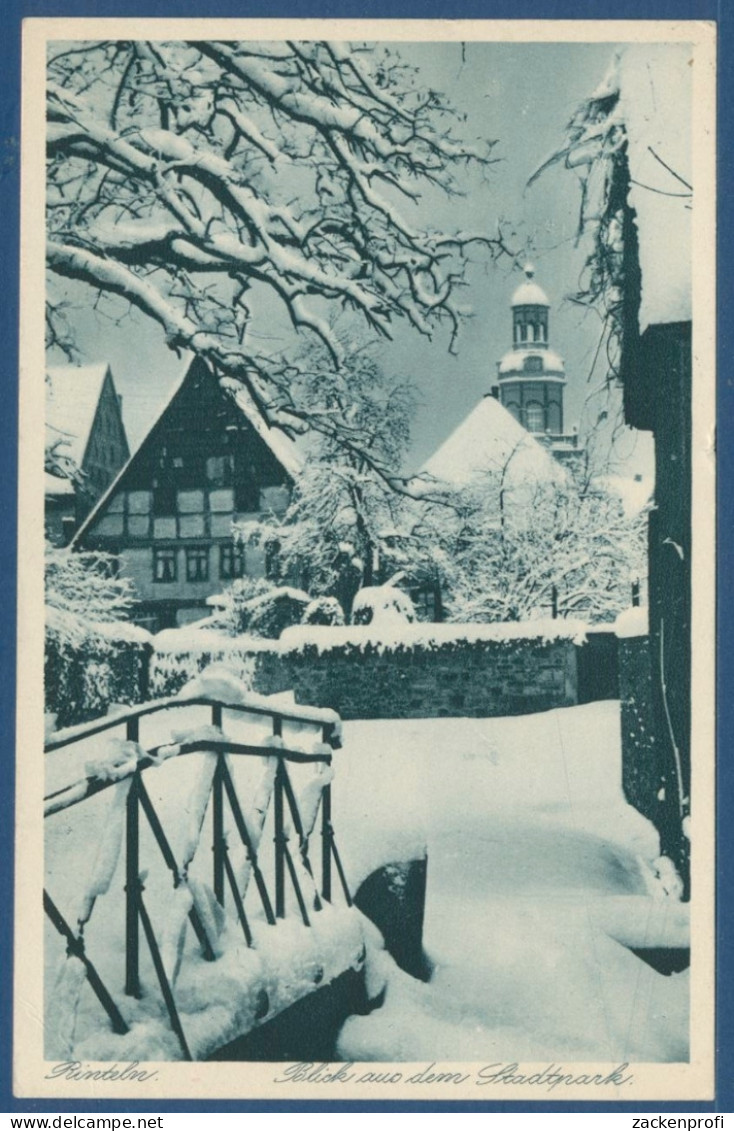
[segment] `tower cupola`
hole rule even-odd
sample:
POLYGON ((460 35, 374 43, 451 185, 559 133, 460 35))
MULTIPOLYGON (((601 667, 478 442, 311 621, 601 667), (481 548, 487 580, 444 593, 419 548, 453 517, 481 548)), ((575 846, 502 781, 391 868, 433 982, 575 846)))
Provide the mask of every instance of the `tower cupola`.
POLYGON ((525 279, 515 290, 511 300, 513 345, 498 364, 499 400, 529 432, 557 437, 563 435, 563 391, 565 384, 565 368, 562 358, 549 347, 549 318, 550 302, 545 292, 535 280, 535 268, 529 264, 524 268, 525 279))
POLYGON ((548 315, 550 303, 543 289, 534 280, 535 268, 529 264, 524 267, 525 281, 518 286, 512 297, 513 329, 513 341, 516 346, 523 346, 529 344, 543 346, 548 344, 548 315))

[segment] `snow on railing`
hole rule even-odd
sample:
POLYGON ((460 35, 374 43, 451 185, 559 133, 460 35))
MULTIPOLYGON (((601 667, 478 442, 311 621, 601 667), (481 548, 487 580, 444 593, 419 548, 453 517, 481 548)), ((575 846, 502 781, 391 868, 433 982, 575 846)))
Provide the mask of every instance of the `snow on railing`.
POLYGON ((67 945, 67 957, 79 960, 87 981, 117 1034, 128 1034, 130 1027, 85 948, 85 930, 98 898, 109 891, 124 852, 125 895, 124 938, 125 994, 134 1000, 142 997, 140 969, 142 930, 169 1021, 184 1059, 193 1059, 175 996, 187 924, 191 925, 204 960, 213 963, 219 956, 215 918, 203 887, 188 874, 198 850, 207 813, 211 811, 214 901, 223 910, 228 889, 246 948, 254 947, 254 935, 244 902, 253 880, 264 922, 272 928, 286 917, 286 880, 290 881, 301 921, 306 928, 332 899, 332 867, 334 863, 347 908, 353 905, 334 835, 331 816, 332 751, 340 746, 340 719, 334 711, 305 707, 279 707, 260 695, 233 696, 230 701, 195 693, 147 704, 54 734, 45 745, 47 754, 124 726, 125 738, 109 736, 102 757, 86 764, 87 776, 46 796, 45 817, 78 805, 105 790, 113 791, 91 878, 82 898, 75 931, 48 892, 44 890, 44 911, 67 945), (200 771, 189 798, 182 846, 174 852, 144 780, 144 771, 190 754, 204 755, 200 771), (174 892, 170 911, 181 923, 166 923, 159 941, 144 896, 146 871, 141 870, 141 813, 168 871, 174 892), (140 742, 140 719, 192 707, 207 707, 211 723, 171 734, 171 741, 146 749, 140 742), (248 808, 238 795, 232 758, 260 757, 265 766, 248 808), (224 730, 224 712, 229 720, 269 719, 272 732, 256 741, 238 741, 224 730), (259 854, 266 818, 271 811, 274 831, 273 899, 264 875, 259 854), (321 875, 317 884, 309 855, 309 842, 321 812, 321 875), (296 763, 314 770, 297 796, 288 768, 296 763), (231 833, 235 833, 243 859, 237 861, 228 839, 227 812, 231 833), (297 840, 297 856, 288 847, 291 835, 297 840))

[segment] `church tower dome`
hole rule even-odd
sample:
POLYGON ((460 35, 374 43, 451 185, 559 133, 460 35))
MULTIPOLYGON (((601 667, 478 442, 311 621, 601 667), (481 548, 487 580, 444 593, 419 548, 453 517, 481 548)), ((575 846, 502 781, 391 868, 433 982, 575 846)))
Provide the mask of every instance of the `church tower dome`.
POLYGON ((545 292, 534 279, 535 270, 529 263, 524 269, 525 279, 516 289, 511 299, 513 346, 498 363, 498 389, 500 402, 529 432, 556 437, 563 436, 563 392, 565 384, 565 368, 562 358, 549 348, 549 318, 550 302, 545 292))

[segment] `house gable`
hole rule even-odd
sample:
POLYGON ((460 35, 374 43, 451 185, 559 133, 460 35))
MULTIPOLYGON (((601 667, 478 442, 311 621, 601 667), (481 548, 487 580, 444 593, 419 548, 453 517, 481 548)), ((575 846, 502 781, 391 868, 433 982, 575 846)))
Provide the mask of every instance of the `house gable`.
POLYGON ((53 449, 60 468, 66 470, 66 476, 45 474, 46 536, 56 545, 64 545, 129 459, 129 449, 119 401, 109 364, 103 363, 86 366, 50 367, 47 371, 46 412, 46 446, 53 449))
POLYGON ((233 579, 244 574, 260 576, 266 571, 262 552, 233 547, 232 523, 268 511, 282 511, 287 505, 293 476, 279 455, 288 449, 291 467, 297 465, 291 443, 281 436, 271 447, 268 430, 256 426, 244 410, 240 399, 224 391, 205 363, 196 358, 146 438, 79 531, 73 546, 79 549, 100 549, 121 555, 123 571, 131 577, 144 608, 156 616, 159 627, 205 615, 206 598, 218 592, 233 579))
POLYGON ((121 413, 120 403, 111 373, 108 366, 104 379, 80 466, 83 480, 77 493, 80 503, 78 518, 83 518, 104 492, 128 460, 130 453, 121 413))

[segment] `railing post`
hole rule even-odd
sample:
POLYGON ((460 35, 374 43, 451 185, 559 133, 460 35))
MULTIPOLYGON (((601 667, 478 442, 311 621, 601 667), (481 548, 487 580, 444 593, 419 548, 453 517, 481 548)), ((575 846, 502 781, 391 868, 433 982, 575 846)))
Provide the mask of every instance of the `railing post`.
MULTIPOLYGON (((224 906, 225 892, 225 865, 224 861, 225 845, 223 792, 223 754, 219 753, 217 757, 212 786, 213 844, 213 885, 215 897, 221 906, 224 906)), ((222 708, 220 704, 212 704, 212 725, 221 729, 222 725, 222 708)))
MULTIPOLYGON (((283 772, 282 759, 277 756, 274 789, 274 832, 275 854, 275 908, 276 918, 281 919, 285 918, 285 855, 284 848, 285 842, 283 792, 283 772)), ((277 737, 282 737, 282 717, 273 716, 273 734, 277 737)))
MULTIPOLYGON (((126 806, 126 958, 125 991, 128 996, 140 997, 139 954, 139 887, 140 883, 139 852, 139 771, 135 771, 131 777, 126 806)), ((127 737, 129 741, 137 742, 139 738, 138 718, 133 718, 127 722, 127 737)))
POLYGON ((217 757, 212 786, 213 844, 213 885, 215 897, 220 905, 224 906, 224 879, 225 875, 224 854, 225 845, 224 838, 224 816, 223 793, 222 756, 221 752, 217 757))
POLYGON ((331 838, 332 834, 331 827, 331 787, 327 783, 322 792, 322 897, 327 902, 331 902, 331 869, 332 857, 331 838))
MULTIPOLYGON (((326 902, 330 902, 332 893, 331 874, 332 857, 331 842, 332 831, 331 820, 331 786, 328 782, 322 789, 321 812, 322 866, 322 897, 326 902)), ((324 725, 322 734, 323 742, 327 743, 331 737, 332 725, 324 725)))

